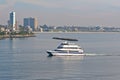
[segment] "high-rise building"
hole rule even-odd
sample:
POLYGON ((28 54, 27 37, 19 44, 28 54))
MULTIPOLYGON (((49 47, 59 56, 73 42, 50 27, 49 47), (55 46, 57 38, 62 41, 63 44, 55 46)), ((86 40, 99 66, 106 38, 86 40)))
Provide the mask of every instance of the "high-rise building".
POLYGON ((15 16, 15 12, 11 12, 10 15, 9 26, 10 26, 12 30, 16 30, 16 23, 15 16))
POLYGON ((24 27, 26 27, 30 26, 31 27, 33 31, 37 30, 37 25, 38 27, 37 23, 37 19, 35 18, 30 18, 32 17, 28 18, 24 18, 24 27))

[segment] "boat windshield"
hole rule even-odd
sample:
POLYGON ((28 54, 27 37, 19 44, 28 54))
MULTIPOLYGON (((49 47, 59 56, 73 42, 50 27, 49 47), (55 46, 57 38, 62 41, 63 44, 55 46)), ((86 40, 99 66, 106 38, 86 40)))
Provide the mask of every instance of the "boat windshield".
POLYGON ((67 40, 66 42, 61 43, 61 45, 68 45, 68 44, 67 40))

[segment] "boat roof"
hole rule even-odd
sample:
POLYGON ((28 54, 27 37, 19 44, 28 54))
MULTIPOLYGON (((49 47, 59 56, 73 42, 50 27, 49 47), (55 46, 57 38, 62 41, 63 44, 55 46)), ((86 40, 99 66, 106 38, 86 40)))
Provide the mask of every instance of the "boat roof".
POLYGON ((64 38, 56 37, 51 38, 54 39, 61 40, 72 41, 79 41, 76 39, 68 38, 64 38))

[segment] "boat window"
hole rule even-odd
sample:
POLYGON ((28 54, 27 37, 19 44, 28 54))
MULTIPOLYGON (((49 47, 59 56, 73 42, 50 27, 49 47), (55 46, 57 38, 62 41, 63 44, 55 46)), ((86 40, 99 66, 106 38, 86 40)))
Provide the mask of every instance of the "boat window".
POLYGON ((67 51, 63 50, 54 50, 60 53, 67 53, 67 51))
POLYGON ((68 51, 71 53, 78 53, 78 51, 68 51))
POLYGON ((59 46, 56 48, 60 49, 64 47, 59 46))
POLYGON ((61 45, 68 45, 68 43, 61 43, 61 45))
POLYGON ((82 48, 74 47, 62 47, 60 46, 56 48, 60 49, 62 48, 65 49, 80 49, 82 48))
POLYGON ((71 51, 68 53, 77 54, 80 52, 76 51, 71 51))

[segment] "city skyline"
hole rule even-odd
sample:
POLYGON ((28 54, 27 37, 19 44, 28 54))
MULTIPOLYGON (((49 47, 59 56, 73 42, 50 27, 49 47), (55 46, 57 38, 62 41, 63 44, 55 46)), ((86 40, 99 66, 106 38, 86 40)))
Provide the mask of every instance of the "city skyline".
POLYGON ((38 27, 37 20, 38 19, 30 17, 28 18, 24 18, 24 27, 28 27, 32 28, 33 31, 37 30, 38 27))
POLYGON ((43 25, 44 24, 57 26, 62 25, 68 25, 85 26, 111 26, 120 27, 120 22, 119 24, 120 19, 119 15, 120 13, 119 8, 120 10, 120 4, 119 6, 120 1, 118 0, 98 0, 100 1, 92 0, 56 0, 20 0, 0 0, 0 24, 7 24, 7 22, 9 18, 9 14, 11 11, 15 11, 16 13, 16 19, 18 22, 18 24, 23 24, 23 18, 28 17, 35 17, 38 19, 38 23, 39 25, 43 25))

